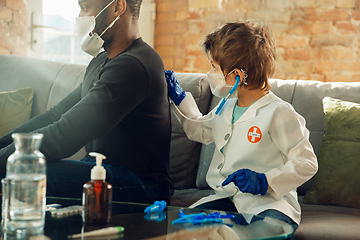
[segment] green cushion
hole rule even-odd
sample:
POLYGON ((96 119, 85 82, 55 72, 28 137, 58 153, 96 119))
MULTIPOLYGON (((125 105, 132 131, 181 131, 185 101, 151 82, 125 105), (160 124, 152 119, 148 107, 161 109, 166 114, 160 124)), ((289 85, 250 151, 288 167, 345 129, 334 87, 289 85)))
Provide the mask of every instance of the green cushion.
POLYGON ((33 89, 29 87, 20 90, 5 92, 0 92, 0 137, 17 127, 29 120, 32 108, 33 96, 33 89))
POLYGON ((324 133, 323 140, 318 160, 319 168, 313 179, 312 186, 306 194, 303 200, 304 203, 321 204, 360 208, 360 104, 334 99, 326 96, 323 100, 324 111, 325 115, 324 120, 324 133))

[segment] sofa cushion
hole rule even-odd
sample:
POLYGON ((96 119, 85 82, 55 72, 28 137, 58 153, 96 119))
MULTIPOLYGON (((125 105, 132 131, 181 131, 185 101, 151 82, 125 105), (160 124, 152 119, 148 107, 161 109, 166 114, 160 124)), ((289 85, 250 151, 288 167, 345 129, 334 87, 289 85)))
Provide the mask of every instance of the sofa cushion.
POLYGON ((29 87, 13 91, 3 92, 0 93, 0 137, 7 133, 19 126, 28 120, 29 120, 32 108, 33 96, 33 89, 29 87))
POLYGON ((306 194, 303 200, 306 203, 335 205, 360 208, 360 176, 359 172, 360 166, 360 104, 340 100, 327 97, 323 99, 324 107, 324 135, 320 152, 320 155, 318 159, 319 169, 314 178, 310 189, 306 194))
MULTIPOLYGON (((171 159, 170 166, 170 175, 175 185, 175 189, 181 189, 194 188, 196 185, 196 178, 201 147, 201 143, 194 142, 189 140, 183 130, 175 115, 171 112, 172 130, 170 158, 171 159)), ((205 74, 191 73, 175 73, 181 86, 185 90, 183 91, 191 92, 200 110, 203 114, 207 113, 211 96, 208 83, 205 74)))
MULTIPOLYGON (((312 144, 315 154, 319 159, 321 145, 324 132, 324 116, 322 99, 327 96, 353 102, 360 103, 359 93, 360 89, 360 82, 326 82, 302 80, 297 80, 292 98, 291 103, 295 110, 306 119, 306 126, 310 132, 310 143, 312 144)), ((312 178, 297 189, 299 195, 304 195, 310 189, 312 180, 312 178)), ((273 91, 276 95, 277 92, 273 91)))
POLYGON ((319 157, 323 134, 324 126, 324 119, 323 104, 322 102, 323 98, 328 96, 334 98, 353 102, 360 103, 359 93, 360 89, 360 82, 326 82, 301 80, 297 80, 295 89, 291 103, 296 111, 306 119, 306 125, 310 132, 310 141, 314 149, 315 154, 319 157))
MULTIPOLYGON (((23 56, 13 55, 0 55, 0 87, 1 91, 12 91, 30 86, 34 91, 31 115, 30 119, 44 112, 49 109, 60 101, 82 82, 86 66, 74 64, 69 64, 58 62, 31 58, 23 56)), ((79 160, 85 156, 85 152, 83 148, 81 151, 69 158, 73 160, 79 160)))
POLYGON ((299 196, 299 200, 302 212, 301 222, 298 229, 297 228, 294 240, 321 239, 336 240, 340 239, 343 240, 358 239, 360 235, 360 209, 356 209, 347 207, 331 206, 327 205, 305 204, 302 201, 303 196, 299 196))
POLYGON ((197 201, 204 197, 205 197, 215 193, 212 189, 204 190, 200 190, 196 188, 189 188, 191 189, 176 190, 171 198, 171 206, 188 207, 197 201))
POLYGON ((206 175, 208 171, 215 149, 215 143, 213 142, 207 145, 203 145, 201 149, 200 156, 199 165, 196 182, 196 186, 200 189, 210 189, 210 187, 207 182, 206 179, 206 175))

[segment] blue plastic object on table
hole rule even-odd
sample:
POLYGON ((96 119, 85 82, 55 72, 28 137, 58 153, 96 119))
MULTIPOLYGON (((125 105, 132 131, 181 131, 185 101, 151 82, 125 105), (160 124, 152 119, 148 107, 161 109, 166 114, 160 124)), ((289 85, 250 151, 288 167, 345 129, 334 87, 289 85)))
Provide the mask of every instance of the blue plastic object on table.
POLYGON ((147 208, 143 211, 146 213, 158 212, 163 211, 166 207, 167 205, 165 201, 163 200, 159 201, 155 201, 153 205, 146 207, 147 208))
POLYGON ((179 219, 174 220, 172 223, 175 224, 181 224, 188 223, 196 225, 198 224, 207 223, 223 223, 224 219, 227 218, 235 218, 235 216, 231 214, 223 215, 221 213, 217 212, 209 214, 204 213, 204 212, 197 214, 186 215, 182 209, 180 209, 179 212, 179 219))

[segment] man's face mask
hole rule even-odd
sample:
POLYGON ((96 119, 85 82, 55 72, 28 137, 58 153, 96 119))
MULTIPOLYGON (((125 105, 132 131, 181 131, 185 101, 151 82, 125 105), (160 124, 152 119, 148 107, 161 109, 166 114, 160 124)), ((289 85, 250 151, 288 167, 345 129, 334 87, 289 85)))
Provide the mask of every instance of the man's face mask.
POLYGON ((76 28, 78 40, 80 44, 82 50, 87 53, 94 57, 98 57, 97 56, 104 43, 104 40, 100 37, 110 28, 111 28, 120 17, 120 15, 117 17, 115 19, 100 35, 100 36, 95 32, 93 33, 96 23, 96 18, 113 3, 116 1, 114 0, 113 0, 106 6, 94 17, 95 16, 90 16, 76 17, 75 21, 76 23, 76 28))

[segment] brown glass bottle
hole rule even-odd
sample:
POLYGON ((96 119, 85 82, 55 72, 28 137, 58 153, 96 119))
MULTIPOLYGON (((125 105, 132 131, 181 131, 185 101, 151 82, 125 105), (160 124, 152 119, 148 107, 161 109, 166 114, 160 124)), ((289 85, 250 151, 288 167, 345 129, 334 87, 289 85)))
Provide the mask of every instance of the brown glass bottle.
POLYGON ((109 223, 111 219, 112 205, 112 185, 108 183, 103 180, 91 180, 83 185, 83 205, 84 209, 83 216, 83 220, 88 224, 104 224, 109 223))
POLYGON ((96 164, 91 170, 91 180, 83 185, 83 221, 88 224, 104 224, 110 222, 111 218, 112 208, 112 187, 110 183, 105 182, 106 176, 106 169, 102 166, 102 162, 106 157, 100 153, 90 152, 89 155, 95 157, 96 157, 96 164))

